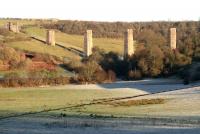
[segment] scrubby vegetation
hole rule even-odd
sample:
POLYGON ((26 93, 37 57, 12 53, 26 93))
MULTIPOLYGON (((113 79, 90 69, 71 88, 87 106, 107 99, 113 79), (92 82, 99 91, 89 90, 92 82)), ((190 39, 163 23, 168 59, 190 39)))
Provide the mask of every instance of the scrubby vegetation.
MULTIPOLYGON (((126 59, 122 60, 118 53, 112 52, 107 53, 97 50, 98 51, 88 58, 88 60, 96 62, 94 66, 100 65, 98 66, 106 72, 111 70, 119 77, 131 80, 132 79, 141 79, 145 77, 164 77, 173 75, 178 73, 182 68, 187 66, 194 62, 199 62, 200 48, 200 31, 199 33, 200 26, 199 22, 160 22, 149 22, 139 23, 141 22, 133 23, 115 22, 111 23, 103 22, 97 22, 75 21, 60 21, 53 24, 44 24, 43 26, 47 28, 53 28, 69 34, 83 34, 86 29, 92 29, 94 37, 98 37, 119 38, 123 37, 124 30, 128 28, 134 28, 134 38, 137 42, 137 46, 136 53, 132 56, 126 59), (170 50, 169 45, 169 28, 176 27, 177 29, 177 50, 170 50)), ((88 67, 89 65, 87 62, 86 64, 88 67)), ((85 80, 90 81, 89 78, 85 80)))
POLYGON ((28 62, 26 60, 21 58, 21 53, 16 51, 15 49, 8 47, 2 45, 1 47, 0 45, 0 63, 2 70, 5 66, 5 70, 8 66, 8 68, 14 69, 22 67, 22 66, 24 67, 27 65, 24 63, 28 62))
POLYGON ((9 67, 4 69, 21 69, 34 70, 34 67, 32 66, 36 66, 36 64, 36 63, 41 62, 48 64, 52 64, 52 66, 55 62, 59 62, 60 60, 60 59, 54 56, 49 55, 47 54, 33 53, 22 51, 15 50, 14 48, 9 47, 2 45, 0 47, 0 67, 2 67, 1 71, 2 70, 5 70, 2 68, 7 67, 9 67), (33 64, 34 62, 35 64, 33 64))
MULTIPOLYGON (((22 58, 21 54, 12 48, 6 47, 1 47, 2 51, 0 57, 2 64, 10 65, 9 66, 10 69, 19 69, 28 70, 29 74, 25 77, 19 77, 18 74, 8 74, 2 82, 6 84, 2 86, 24 86, 31 85, 29 86, 38 85, 51 85, 62 84, 66 84, 70 82, 79 83, 93 83, 112 82, 116 80, 116 77, 121 78, 127 80, 136 80, 141 79, 145 77, 163 77, 170 76, 176 74, 182 68, 191 64, 192 59, 184 55, 177 51, 172 50, 167 47, 160 47, 155 45, 149 46, 141 45, 137 50, 135 54, 130 57, 124 59, 116 53, 112 52, 107 53, 103 50, 96 47, 94 47, 92 55, 87 58, 83 58, 82 61, 77 60, 67 62, 64 67, 68 70, 73 71, 77 74, 77 76, 66 80, 63 76, 62 78, 56 74, 56 70, 52 67, 58 59, 55 57, 43 54, 36 54, 32 53, 30 56, 34 55, 34 58, 22 58), (42 61, 45 63, 44 67, 48 70, 41 70, 43 66, 37 66, 38 61, 42 61)), ((198 79, 196 76, 194 80, 198 79)))
POLYGON ((112 105, 117 107, 118 106, 129 106, 127 107, 131 106, 135 106, 146 105, 159 104, 163 104, 165 101, 165 99, 160 98, 157 98, 153 99, 147 99, 133 100, 123 101, 109 102, 104 104, 107 104, 112 105))
POLYGON ((0 47, 0 68, 1 72, 8 72, 1 76, 0 82, 0 86, 5 87, 12 87, 31 86, 50 85, 65 84, 69 83, 69 78, 61 74, 55 65, 60 59, 57 58, 57 57, 45 54, 33 53, 28 53, 28 51, 26 56, 25 52, 24 52, 16 50, 13 48, 2 45, 0 47))
POLYGON ((194 62, 196 63, 193 63, 189 65, 186 66, 179 71, 179 74, 180 76, 183 80, 184 84, 189 84, 191 82, 200 80, 200 64, 198 62, 194 62))
POLYGON ((93 54, 87 58, 84 58, 82 62, 71 62, 65 65, 67 68, 76 72, 79 74, 79 81, 92 82, 99 82, 106 81, 106 78, 112 78, 109 80, 113 81, 117 77, 128 80, 136 80, 141 79, 145 77, 165 77, 177 74, 181 68, 191 64, 191 58, 184 55, 177 51, 172 50, 166 47, 160 47, 152 45, 153 46, 141 46, 137 50, 135 54, 130 57, 123 59, 116 53, 112 52, 106 53, 100 49, 95 47, 93 50, 93 54))
POLYGON ((30 72, 29 74, 30 76, 28 78, 20 77, 15 73, 11 73, 7 75, 6 75, 4 79, 0 79, 0 86, 5 87, 33 87, 37 86, 52 85, 61 85, 68 84, 70 82, 70 78, 61 76, 56 76, 58 77, 48 75, 52 75, 52 72, 45 72, 39 71, 41 72, 30 72), (47 76, 45 76, 46 74, 47 76))
MULTIPOLYGON (((69 34, 83 34, 86 29, 92 29, 94 33, 94 37, 115 38, 122 38, 125 29, 130 28, 134 28, 134 38, 136 41, 136 50, 135 54, 124 59, 118 51, 106 51, 97 47, 94 47, 92 55, 88 58, 78 59, 68 60, 64 65, 66 69, 76 73, 77 77, 73 77, 72 81, 78 83, 92 83, 111 82, 116 80, 117 77, 126 80, 135 80, 142 79, 146 77, 166 77, 174 75, 179 75, 183 78, 185 83, 188 83, 188 81, 199 80, 199 77, 194 74, 198 74, 198 68, 191 69, 191 65, 200 61, 200 36, 199 29, 200 27, 199 22, 156 22, 134 23, 126 23, 118 22, 114 23, 98 22, 66 21, 59 21, 54 23, 41 23, 42 26, 46 28, 53 28, 69 34), (177 29, 177 49, 172 51, 169 47, 169 28, 176 27, 177 29), (191 70, 194 72, 191 74, 191 70)), ((9 48, 2 48, 0 56, 0 64, 4 65, 8 64, 10 69, 30 69, 34 64, 32 60, 28 59, 23 59, 20 53, 13 49, 9 48)), ((0 31, 0 42, 2 37, 4 43, 8 42, 29 40, 29 38, 23 35, 11 33, 5 29, 1 28, 0 31)), ((56 59, 56 57, 45 54, 35 54, 34 60, 42 61, 48 64, 54 64, 58 61, 61 63, 64 59, 56 59)), ((43 33, 39 33, 41 29, 35 29, 38 34, 45 35, 45 29, 42 28, 43 33)), ((111 43, 114 49, 115 43, 111 43)), ((64 34, 58 31, 59 35, 64 34)), ((28 25, 23 27, 29 27, 28 25)), ((28 29, 22 29, 26 31, 28 29)))
POLYGON ((7 29, 4 28, 0 28, 0 34, 1 38, 0 43, 3 44, 1 43, 6 43, 20 41, 30 41, 31 39, 27 36, 21 33, 16 34, 16 33, 11 32, 7 29))
POLYGON ((100 54, 100 53, 95 50, 94 51, 93 55, 92 55, 88 58, 84 58, 81 62, 79 61, 75 61, 67 63, 65 65, 66 68, 72 71, 75 71, 78 75, 79 76, 75 79, 74 80, 78 83, 97 83, 108 82, 112 82, 116 80, 116 75, 114 71, 110 69, 109 70, 105 70, 102 66, 101 67, 100 60, 102 60, 97 58, 103 58, 99 55, 99 57, 96 55, 100 54))

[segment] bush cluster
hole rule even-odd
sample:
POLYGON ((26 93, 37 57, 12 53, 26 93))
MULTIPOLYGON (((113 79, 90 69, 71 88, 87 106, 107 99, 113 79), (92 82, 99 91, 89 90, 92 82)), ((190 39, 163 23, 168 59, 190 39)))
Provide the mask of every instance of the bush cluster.
POLYGON ((23 78, 11 77, 13 78, 0 79, 0 86, 3 87, 33 87, 37 86, 50 85, 62 85, 67 84, 71 81, 70 80, 68 77, 64 77, 48 78, 23 78))
POLYGON ((5 28, 0 28, 0 35, 4 36, 8 36, 10 34, 9 30, 8 30, 5 28))
MULTIPOLYGON (((86 81, 91 81, 92 79, 96 81, 98 80, 94 79, 100 77, 104 78, 103 74, 108 74, 109 71, 112 71, 114 75, 121 78, 131 80, 136 80, 141 79, 145 77, 163 77, 170 76, 176 74, 181 68, 190 64, 191 64, 191 58, 188 57, 175 50, 172 50, 166 47, 159 47, 155 45, 150 46, 152 47, 146 46, 141 46, 136 50, 135 54, 131 56, 124 59, 121 58, 118 54, 113 52, 105 53, 104 51, 97 48, 94 48, 93 53, 90 57, 86 58, 83 62, 83 66, 79 70, 79 75, 85 78, 86 81), (97 71, 101 72, 97 74, 100 76, 95 75, 97 71), (107 73, 103 73, 104 70, 107 73)), ((108 76, 105 78, 109 78, 108 76)))

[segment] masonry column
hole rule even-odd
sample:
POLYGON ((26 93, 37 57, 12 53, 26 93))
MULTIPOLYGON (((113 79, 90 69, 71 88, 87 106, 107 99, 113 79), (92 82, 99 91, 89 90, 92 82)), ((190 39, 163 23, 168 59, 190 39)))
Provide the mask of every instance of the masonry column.
POLYGON ((47 30, 46 41, 47 44, 53 46, 55 46, 55 31, 53 30, 47 30))
POLYGON ((92 53, 93 43, 92 34, 92 30, 87 30, 85 34, 84 35, 84 48, 85 56, 87 57, 91 55, 92 53))
POLYGON ((127 30, 124 35, 124 57, 131 56, 133 53, 134 55, 135 48, 134 48, 133 33, 133 29, 127 29, 127 30))
POLYGON ((20 31, 18 23, 16 21, 16 24, 11 22, 8 22, 6 26, 6 28, 10 31, 17 33, 21 32, 20 31))
POLYGON ((14 25, 10 22, 8 22, 7 24, 7 28, 10 32, 12 29, 12 25, 14 25))
POLYGON ((176 48, 176 28, 170 28, 170 48, 173 50, 177 49, 176 48))
POLYGON ((15 28, 15 32, 18 33, 20 32, 19 24, 17 23, 16 22, 15 28))

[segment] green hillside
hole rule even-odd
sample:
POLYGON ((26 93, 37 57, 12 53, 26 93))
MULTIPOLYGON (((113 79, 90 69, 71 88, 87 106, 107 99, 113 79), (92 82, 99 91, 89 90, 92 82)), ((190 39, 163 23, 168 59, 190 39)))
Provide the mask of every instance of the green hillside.
MULTIPOLYGON (((96 46, 103 49, 107 52, 111 51, 118 52, 120 54, 124 53, 123 52, 123 39, 119 38, 121 39, 102 38, 93 38, 94 46, 96 46)), ((68 47, 72 47, 76 48, 80 50, 83 50, 83 36, 77 35, 71 35, 63 33, 59 31, 56 31, 56 41, 57 43, 61 43, 65 46, 68 47)), ((34 36, 36 36, 44 39, 46 35, 46 29, 37 27, 29 27, 22 30, 29 35, 34 36)))

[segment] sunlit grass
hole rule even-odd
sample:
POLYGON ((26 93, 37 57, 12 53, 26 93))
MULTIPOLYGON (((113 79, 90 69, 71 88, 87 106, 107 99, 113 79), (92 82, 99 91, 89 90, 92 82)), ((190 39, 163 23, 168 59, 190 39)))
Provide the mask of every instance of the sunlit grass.
POLYGON ((80 57, 76 55, 75 54, 63 49, 64 48, 61 48, 57 46, 50 46, 41 42, 33 40, 30 41, 22 41, 12 42, 6 43, 6 45, 17 49, 24 50, 32 52, 42 53, 51 55, 56 56, 62 58, 66 57, 74 59, 74 58, 78 59, 80 57))
MULTIPOLYGON (((131 89, 133 90, 108 90, 76 89, 72 89, 67 86, 57 86, 55 87, 47 87, 25 88, 20 88, 18 89, 10 88, 4 89, 3 87, 0 91, 0 116, 6 116, 12 114, 21 113, 51 109, 63 107, 73 106, 81 104, 87 104, 99 99, 108 98, 112 98, 130 96, 134 96, 140 94, 137 90, 131 89)), ((126 101, 124 102, 117 103, 117 106, 104 103, 84 106, 71 109, 66 109, 54 111, 45 114, 61 114, 59 113, 74 115, 81 114, 88 115, 92 114, 99 115, 127 116, 189 116, 198 116, 200 113, 200 103, 199 99, 198 94, 195 95, 190 97, 190 98, 174 96, 169 97, 164 95, 159 97, 158 96, 144 97, 126 101)))
MULTIPOLYGON (((93 39, 94 43, 94 46, 96 46, 105 50, 106 52, 113 51, 118 53, 121 54, 123 53, 123 39, 119 38, 120 39, 104 38, 95 38, 93 39)), ((56 42, 61 43, 67 46, 68 47, 74 47, 78 49, 83 50, 83 36, 79 35, 72 35, 63 33, 59 31, 56 31, 56 42)), ((45 39, 46 35, 46 29, 37 27, 30 27, 23 30, 27 33, 27 34, 36 36, 41 37, 44 39, 45 39)))
MULTIPOLYGON (((62 107, 75 105, 80 104, 90 103, 93 99, 98 99, 108 97, 106 98, 116 97, 120 97, 130 95, 130 94, 135 95, 135 92, 130 92, 132 93, 127 94, 124 92, 119 91, 99 90, 91 90, 84 89, 80 90, 76 89, 65 89, 68 87, 62 86, 56 86, 58 87, 30 88, 24 88, 16 89, 12 88, 2 89, 0 91, 0 116, 4 116, 12 114, 28 112, 33 111, 41 111, 41 110, 57 108, 62 107)), ((55 111, 59 113, 61 112, 57 111, 55 111)))

